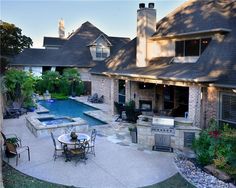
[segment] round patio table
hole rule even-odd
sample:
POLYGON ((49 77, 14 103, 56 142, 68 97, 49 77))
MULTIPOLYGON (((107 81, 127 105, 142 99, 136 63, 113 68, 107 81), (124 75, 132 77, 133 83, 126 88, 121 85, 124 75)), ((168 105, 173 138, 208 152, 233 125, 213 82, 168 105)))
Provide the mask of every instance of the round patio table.
POLYGON ((76 133, 77 137, 78 135, 77 139, 72 139, 70 135, 70 133, 66 134, 62 134, 62 135, 58 137, 58 141, 64 145, 63 147, 65 156, 66 158, 66 162, 71 160, 71 156, 67 146, 69 145, 73 146, 73 144, 76 149, 76 145, 80 144, 80 142, 88 141, 90 140, 90 136, 86 135, 88 134, 80 133, 76 133))
POLYGON ((78 135, 77 139, 71 139, 70 133, 66 134, 63 134, 58 137, 58 141, 63 144, 68 145, 76 145, 80 143, 82 141, 88 141, 90 140, 90 136, 86 135, 88 134, 80 133, 76 133, 77 137, 78 135))

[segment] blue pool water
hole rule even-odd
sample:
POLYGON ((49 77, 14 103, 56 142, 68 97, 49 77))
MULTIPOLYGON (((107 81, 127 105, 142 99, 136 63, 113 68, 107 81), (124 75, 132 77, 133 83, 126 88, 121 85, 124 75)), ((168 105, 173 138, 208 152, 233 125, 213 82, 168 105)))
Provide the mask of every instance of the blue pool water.
POLYGON ((39 121, 43 123, 42 124, 46 126, 49 125, 56 125, 61 124, 74 122, 73 120, 66 118, 38 118, 39 121))
POLYGON ((70 99, 67 100, 62 100, 44 101, 39 101, 39 104, 46 108, 50 111, 49 114, 52 114, 58 116, 68 116, 73 118, 75 117, 79 117, 87 121, 88 125, 92 126, 97 125, 101 125, 106 123, 86 115, 83 112, 95 110, 97 110, 97 109, 84 104, 70 99))

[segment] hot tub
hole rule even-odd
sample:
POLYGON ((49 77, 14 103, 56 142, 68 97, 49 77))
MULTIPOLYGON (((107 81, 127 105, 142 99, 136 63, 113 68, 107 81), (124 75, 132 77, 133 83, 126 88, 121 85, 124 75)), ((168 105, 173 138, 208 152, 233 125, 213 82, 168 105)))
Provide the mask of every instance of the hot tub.
POLYGON ((45 118, 38 118, 38 119, 43 125, 47 126, 54 125, 58 125, 68 123, 75 122, 73 119, 64 117, 59 118, 58 116, 58 118, 52 117, 47 117, 45 118))
POLYGON ((88 131, 88 125, 84 119, 77 117, 78 118, 62 117, 57 117, 53 115, 39 115, 37 116, 27 116, 26 119, 26 125, 29 129, 36 137, 49 136, 51 131, 52 132, 58 135, 61 134, 65 134, 63 133, 72 131, 78 132, 84 132, 88 131))

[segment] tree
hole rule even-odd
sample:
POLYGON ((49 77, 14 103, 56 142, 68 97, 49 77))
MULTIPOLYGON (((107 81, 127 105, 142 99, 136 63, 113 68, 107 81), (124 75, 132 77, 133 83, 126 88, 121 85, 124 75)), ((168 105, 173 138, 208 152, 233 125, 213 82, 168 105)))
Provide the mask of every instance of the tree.
POLYGON ((29 48, 33 43, 31 38, 24 35, 22 35, 22 30, 14 25, 0 20, 0 44, 1 48, 0 52, 1 60, 1 70, 2 72, 9 61, 9 58, 11 58, 18 54, 19 53, 25 48, 29 48))

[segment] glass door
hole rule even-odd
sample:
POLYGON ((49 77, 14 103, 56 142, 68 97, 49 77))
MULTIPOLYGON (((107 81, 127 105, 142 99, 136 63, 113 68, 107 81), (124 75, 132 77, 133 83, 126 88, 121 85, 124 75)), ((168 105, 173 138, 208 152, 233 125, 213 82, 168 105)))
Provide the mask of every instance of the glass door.
POLYGON ((121 104, 125 104, 125 92, 126 94, 125 85, 125 80, 119 80, 118 96, 118 102, 121 104))

